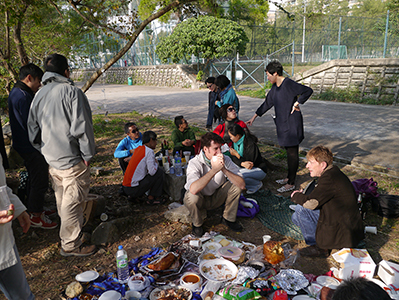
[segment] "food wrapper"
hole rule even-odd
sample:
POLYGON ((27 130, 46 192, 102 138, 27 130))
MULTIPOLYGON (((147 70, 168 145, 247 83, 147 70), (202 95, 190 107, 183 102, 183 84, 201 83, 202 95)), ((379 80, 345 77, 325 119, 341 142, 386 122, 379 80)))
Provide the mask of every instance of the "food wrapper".
POLYGON ((277 281, 280 287, 286 291, 288 295, 296 295, 299 290, 308 286, 309 282, 308 281, 301 271, 292 269, 284 269, 286 270, 281 270, 280 273, 275 276, 275 278, 277 281))
POLYGON ((220 290, 219 290, 217 294, 221 296, 225 299, 232 300, 252 300, 261 298, 262 296, 254 290, 249 288, 244 287, 240 285, 236 285, 232 284, 220 290))
POLYGON ((253 279, 257 277, 259 275, 259 271, 251 267, 243 267, 239 268, 236 278, 231 282, 234 284, 242 284, 249 278, 253 279))

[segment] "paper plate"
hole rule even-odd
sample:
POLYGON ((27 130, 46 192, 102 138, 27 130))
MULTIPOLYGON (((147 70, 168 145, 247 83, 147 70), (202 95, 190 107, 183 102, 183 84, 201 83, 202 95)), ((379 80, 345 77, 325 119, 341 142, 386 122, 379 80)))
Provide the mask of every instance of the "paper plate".
POLYGON ((215 259, 211 260, 207 260, 202 262, 199 267, 201 275, 207 279, 213 281, 217 281, 221 282, 230 280, 235 278, 238 272, 237 266, 232 262, 228 260, 224 259, 215 259))
POLYGON ((223 246, 220 243, 216 242, 208 242, 202 245, 203 251, 208 251, 206 250, 210 251, 215 252, 223 246))
POLYGON ((78 274, 75 277, 76 280, 80 282, 89 282, 94 280, 98 278, 99 276, 99 274, 95 271, 85 271, 85 272, 78 274))
MULTIPOLYGON (((159 292, 163 290, 163 289, 157 288, 156 288, 150 293, 149 298, 151 300, 157 300, 161 297, 158 296, 159 292)), ((192 292, 188 289, 184 287, 180 286, 176 287, 173 287, 173 289, 183 289, 189 292, 189 296, 186 298, 183 299, 187 300, 191 300, 192 298, 192 292)), ((166 287, 165 289, 172 289, 172 287, 166 287)))
POLYGON ((323 286, 329 287, 332 288, 331 286, 337 286, 341 283, 338 280, 332 277, 328 276, 318 276, 316 280, 317 283, 323 286))
POLYGON ((118 292, 114 290, 110 290, 105 292, 99 297, 99 300, 120 300, 121 298, 121 294, 118 292))
POLYGON ((298 205, 295 204, 293 205, 289 205, 289 208, 294 211, 296 210, 296 206, 298 205))

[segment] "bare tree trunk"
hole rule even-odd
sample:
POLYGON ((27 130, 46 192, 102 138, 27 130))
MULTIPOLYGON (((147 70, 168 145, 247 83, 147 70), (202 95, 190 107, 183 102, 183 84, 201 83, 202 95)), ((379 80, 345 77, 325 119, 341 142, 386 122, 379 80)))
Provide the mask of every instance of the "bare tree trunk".
POLYGON ((149 23, 182 4, 193 2, 196 0, 188 0, 184 1, 176 0, 171 3, 165 7, 149 17, 145 20, 139 25, 126 45, 110 60, 101 68, 94 73, 91 77, 84 85, 82 88, 83 92, 86 92, 101 75, 106 71, 126 53, 132 46, 139 35, 145 28, 149 23))
MULTIPOLYGON (((17 49, 22 66, 23 65, 25 65, 29 63, 29 59, 28 57, 21 38, 21 30, 22 24, 20 20, 18 22, 14 27, 13 39, 17 49)), ((25 3, 25 6, 21 12, 22 15, 25 15, 25 13, 29 5, 25 3)))

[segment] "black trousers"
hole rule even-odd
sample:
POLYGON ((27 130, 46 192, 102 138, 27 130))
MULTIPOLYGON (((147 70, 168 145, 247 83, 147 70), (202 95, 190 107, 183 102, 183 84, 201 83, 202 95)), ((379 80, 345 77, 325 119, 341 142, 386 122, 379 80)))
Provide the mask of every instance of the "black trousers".
POLYGON ((135 198, 143 196, 145 192, 149 190, 149 195, 153 196, 154 197, 160 197, 162 194, 163 189, 164 173, 163 169, 159 168, 158 168, 155 174, 152 176, 148 174, 140 181, 138 186, 132 187, 127 187, 123 186, 123 190, 126 194, 127 195, 135 198))
POLYGON ((299 145, 295 146, 287 147, 285 147, 287 154, 288 174, 287 173, 288 182, 286 182, 290 185, 295 185, 296 174, 299 166, 299 145))
POLYGON ((124 158, 118 158, 119 165, 123 172, 123 174, 124 174, 129 163, 129 162, 124 161, 124 160, 126 157, 124 158))
POLYGON ((43 155, 38 151, 28 153, 19 153, 24 160, 25 165, 28 173, 27 192, 27 208, 29 212, 34 213, 39 213, 43 211, 44 197, 48 189, 49 185, 49 180, 48 165, 43 155))

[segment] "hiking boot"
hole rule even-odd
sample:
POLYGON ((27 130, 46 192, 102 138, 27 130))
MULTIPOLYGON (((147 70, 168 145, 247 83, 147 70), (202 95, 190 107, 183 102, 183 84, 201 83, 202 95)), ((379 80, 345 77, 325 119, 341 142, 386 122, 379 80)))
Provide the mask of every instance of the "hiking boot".
POLYGON ((233 222, 231 222, 227 220, 224 218, 222 218, 222 223, 226 225, 231 229, 234 231, 239 232, 240 232, 244 229, 243 228, 237 221, 233 222))
POLYGON ((300 255, 308 257, 322 257, 327 258, 330 254, 330 250, 326 249, 322 249, 315 245, 312 245, 305 248, 299 249, 299 251, 298 251, 300 255))
POLYGON ((202 237, 204 233, 204 231, 202 227, 202 226, 197 227, 192 224, 192 233, 197 237, 202 237))
POLYGON ((83 243, 81 246, 70 251, 66 251, 61 248, 60 253, 61 255, 66 257, 73 256, 82 257, 89 256, 95 253, 96 251, 96 246, 94 245, 83 246, 83 243))
POLYGON ((58 224, 50 220, 46 214, 44 213, 46 212, 43 212, 39 215, 41 216, 35 216, 34 214, 30 214, 31 227, 38 228, 49 229, 53 229, 57 227, 58 225, 58 224))

